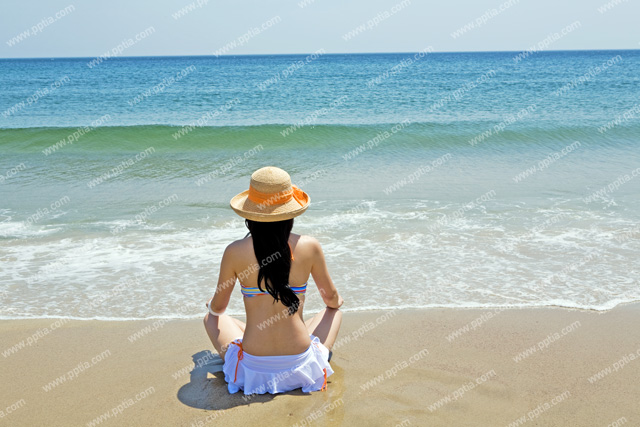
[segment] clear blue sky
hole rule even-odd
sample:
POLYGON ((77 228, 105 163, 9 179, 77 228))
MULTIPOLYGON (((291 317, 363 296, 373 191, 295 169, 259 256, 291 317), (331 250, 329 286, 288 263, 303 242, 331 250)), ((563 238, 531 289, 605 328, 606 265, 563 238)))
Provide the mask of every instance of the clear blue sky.
POLYGON ((490 9, 498 9, 505 0, 450 0, 437 2, 421 0, 241 0, 225 2, 218 0, 165 0, 145 1, 125 0, 95 1, 83 0, 2 0, 0 16, 0 58, 73 56, 94 57, 112 49, 149 27, 153 27, 153 33, 122 51, 121 56, 160 55, 210 55, 248 32, 275 17, 278 22, 259 34, 251 34, 245 43, 228 49, 225 54, 261 54, 306 53, 322 49, 329 53, 376 52, 401 52, 418 51, 432 45, 435 51, 463 51, 524 50, 575 21, 580 21, 580 27, 560 38, 549 46, 548 50, 583 49, 640 49, 640 2, 633 0, 514 0, 512 5, 478 26, 479 18, 490 9), (474 21, 477 26, 454 39, 451 33, 474 21), (52 23, 46 22, 70 4, 72 10, 52 23), (177 19, 172 16, 191 3, 197 7, 177 19), (365 29, 345 41, 345 35, 363 25, 365 29), (616 5, 602 14, 598 9, 609 2, 616 5), (400 5, 396 14, 389 13, 395 5, 400 5), (309 2, 307 6, 299 7, 303 1, 309 2))

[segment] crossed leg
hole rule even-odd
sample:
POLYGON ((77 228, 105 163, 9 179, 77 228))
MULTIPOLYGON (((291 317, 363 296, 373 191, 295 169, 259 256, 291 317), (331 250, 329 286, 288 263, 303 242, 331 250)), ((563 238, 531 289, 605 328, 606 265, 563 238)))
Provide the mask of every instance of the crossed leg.
POLYGON ((226 352, 231 342, 238 338, 243 338, 245 327, 246 327, 245 323, 228 315, 213 316, 209 313, 207 313, 204 318, 204 322, 205 328, 210 339, 223 361, 226 352))
POLYGON ((308 332, 318 337, 323 344, 324 344, 330 351, 335 342, 341 325, 342 317, 342 313, 339 309, 335 309, 327 307, 305 322, 308 332))

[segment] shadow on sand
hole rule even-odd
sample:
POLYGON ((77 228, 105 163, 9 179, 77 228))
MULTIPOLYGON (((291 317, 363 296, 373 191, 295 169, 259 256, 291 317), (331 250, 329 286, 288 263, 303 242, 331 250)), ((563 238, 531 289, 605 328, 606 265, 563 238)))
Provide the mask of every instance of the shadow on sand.
MULTIPOLYGON (((222 360, 217 354, 213 354, 208 350, 204 350, 192 355, 194 367, 190 374, 190 381, 179 389, 176 397, 184 404, 191 407, 208 410, 223 410, 252 403, 263 403, 271 400, 276 396, 266 393, 261 395, 257 394, 246 396, 241 391, 234 394, 229 394, 222 370, 222 360)), ((305 396, 306 394, 299 389, 283 394, 305 396)))

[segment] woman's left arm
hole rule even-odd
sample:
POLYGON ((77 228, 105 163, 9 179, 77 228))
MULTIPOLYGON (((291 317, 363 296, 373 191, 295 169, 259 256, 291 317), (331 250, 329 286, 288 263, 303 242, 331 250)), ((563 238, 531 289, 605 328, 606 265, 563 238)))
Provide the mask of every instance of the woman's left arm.
POLYGON ((214 297, 209 301, 210 309, 211 310, 216 313, 223 313, 226 309, 230 300, 231 295, 237 279, 237 276, 234 270, 232 260, 233 262, 233 244, 230 244, 225 250, 222 257, 218 282, 214 297))

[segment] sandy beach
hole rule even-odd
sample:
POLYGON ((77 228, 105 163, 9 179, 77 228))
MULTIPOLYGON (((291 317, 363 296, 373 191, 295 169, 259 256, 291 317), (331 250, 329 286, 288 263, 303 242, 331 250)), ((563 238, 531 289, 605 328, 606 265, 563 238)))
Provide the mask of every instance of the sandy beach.
POLYGON ((21 426, 118 425, 136 426, 271 425, 277 426, 312 425, 386 426, 435 425, 477 426, 542 425, 583 426, 638 425, 640 421, 640 329, 635 327, 640 319, 640 305, 632 304, 601 312, 554 308, 522 309, 448 309, 377 311, 346 314, 332 363, 335 373, 329 380, 328 391, 304 395, 300 391, 276 396, 265 395, 246 398, 239 394, 231 396, 210 352, 212 347, 199 320, 109 322, 97 321, 14 320, 1 322, 2 349, 0 405, 3 425, 21 426))

